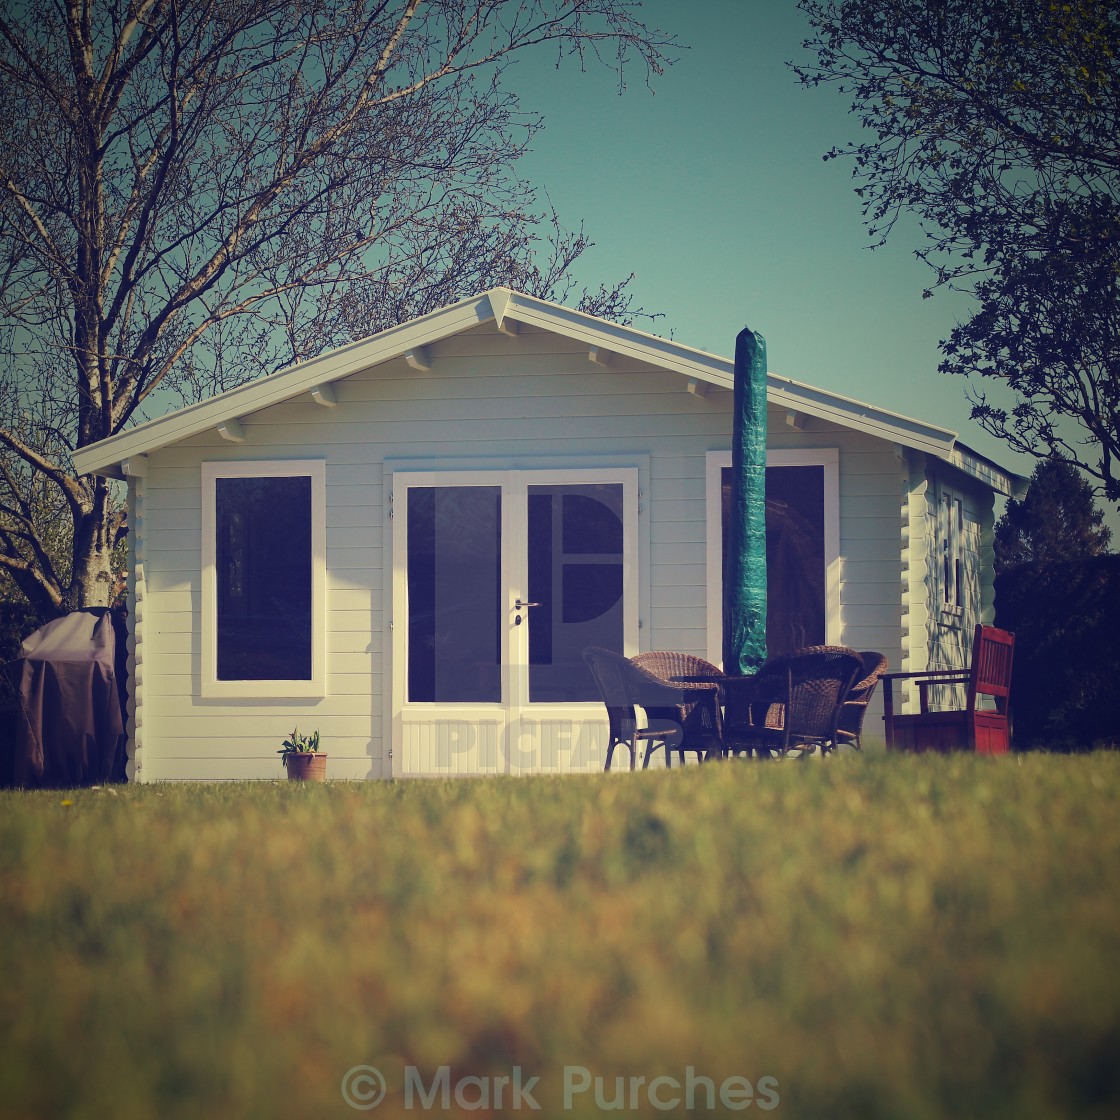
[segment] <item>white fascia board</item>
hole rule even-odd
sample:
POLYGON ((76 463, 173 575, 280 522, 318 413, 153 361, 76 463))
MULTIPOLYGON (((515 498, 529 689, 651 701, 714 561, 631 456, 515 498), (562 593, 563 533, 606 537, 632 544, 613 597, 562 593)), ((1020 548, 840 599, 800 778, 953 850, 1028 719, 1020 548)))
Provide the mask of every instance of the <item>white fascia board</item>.
POLYGON ((1003 496, 1020 499, 1024 496, 1029 485, 1028 478, 1006 470, 991 460, 963 444, 958 442, 949 454, 942 456, 944 460, 964 473, 982 482, 1003 496))
POLYGON ((122 460, 180 441, 227 421, 241 419, 250 413, 291 398, 316 387, 400 356, 406 351, 467 330, 493 317, 485 294, 471 298, 286 369, 255 380, 206 401, 177 410, 75 452, 73 458, 77 474, 111 473, 122 460))
POLYGON ((562 335, 586 344, 589 351, 595 349, 634 359, 729 389, 733 387, 733 364, 727 359, 574 310, 503 289, 503 319, 513 319, 523 324, 562 335))
POLYGON ((869 403, 849 398, 769 373, 767 392, 768 403, 783 409, 790 409, 893 442, 944 457, 950 453, 956 442, 955 432, 877 407, 869 403))

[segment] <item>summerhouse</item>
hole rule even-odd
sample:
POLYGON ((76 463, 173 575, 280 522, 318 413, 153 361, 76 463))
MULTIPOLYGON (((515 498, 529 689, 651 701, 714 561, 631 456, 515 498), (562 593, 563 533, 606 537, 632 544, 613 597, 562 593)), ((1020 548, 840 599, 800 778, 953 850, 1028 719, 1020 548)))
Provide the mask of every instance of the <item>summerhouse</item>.
MULTIPOLYGON (((76 454, 77 469, 126 480, 130 522, 130 629, 129 775, 137 780, 280 778, 277 748, 290 729, 319 730, 333 778, 580 771, 601 769, 607 721, 580 653, 589 644, 622 650, 676 649, 720 660, 723 539, 727 503, 733 369, 731 360, 504 289, 495 289, 121 433, 76 454)), ((882 651, 896 670, 965 664, 974 624, 993 616, 992 535, 996 499, 1020 492, 1025 481, 963 445, 951 431, 770 373, 768 377, 767 537, 770 653, 823 642, 882 651)), ((872 708, 863 737, 871 750, 882 738, 880 710, 872 708)))

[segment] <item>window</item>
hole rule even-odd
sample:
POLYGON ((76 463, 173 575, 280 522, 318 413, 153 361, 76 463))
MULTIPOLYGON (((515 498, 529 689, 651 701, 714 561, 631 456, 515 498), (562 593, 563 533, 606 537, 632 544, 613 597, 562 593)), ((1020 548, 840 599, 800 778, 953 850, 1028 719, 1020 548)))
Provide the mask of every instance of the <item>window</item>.
POLYGON ((203 617, 202 692, 204 696, 316 696, 325 694, 324 588, 325 584, 325 465, 320 461, 308 462, 203 463, 202 531, 203 617))
POLYGON ((963 497, 958 493, 944 486, 940 489, 938 515, 938 546, 940 554, 940 600, 942 609, 952 612, 963 611, 966 604, 964 557, 964 540, 965 534, 963 497))
POLYGON ((528 486, 528 599, 539 604, 533 611, 529 633, 529 702, 597 701, 600 695, 582 657, 582 649, 592 645, 622 651, 625 643, 624 610, 625 555, 624 540, 625 495, 622 483, 586 484, 557 483, 528 486))
POLYGON ((502 683, 501 663, 503 606, 501 579, 502 515, 500 486, 416 486, 407 488, 408 701, 500 703, 502 683))
MULTIPOLYGON (((802 451, 769 451, 766 460, 767 646, 771 657, 806 645, 832 643, 838 641, 839 590, 838 452, 832 448, 802 451)), ((722 659, 722 606, 725 542, 730 494, 730 452, 708 453, 708 657, 717 663, 722 659)))
POLYGON ((406 516, 393 527, 401 547, 395 570, 405 592, 395 609, 404 633, 403 664, 407 665, 403 702, 409 704, 556 704, 602 702, 581 652, 590 645, 622 650, 634 642, 626 623, 636 624, 636 580, 628 579, 635 547, 627 539, 637 518, 637 477, 627 469, 559 469, 553 470, 400 472, 393 496, 394 507, 406 516))

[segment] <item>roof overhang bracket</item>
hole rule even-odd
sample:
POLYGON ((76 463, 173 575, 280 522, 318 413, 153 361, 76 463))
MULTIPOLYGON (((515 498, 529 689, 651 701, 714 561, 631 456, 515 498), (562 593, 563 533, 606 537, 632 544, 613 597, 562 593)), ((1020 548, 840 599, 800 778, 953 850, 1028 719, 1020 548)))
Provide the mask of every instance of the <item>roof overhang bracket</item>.
POLYGON ((334 407, 338 404, 333 385, 326 383, 311 388, 310 393, 313 399, 318 405, 326 407, 334 407))
POLYGON ((804 431, 809 421, 809 416, 805 413, 794 409, 790 409, 786 411, 785 421, 787 426, 797 431, 804 431))
POLYGON ((146 477, 148 473, 148 459, 146 455, 141 454, 127 459, 123 460, 120 465, 122 476, 126 479, 135 477, 140 478, 146 477))
POLYGON ((593 346, 589 349, 588 356, 589 361, 600 366, 605 368, 609 367, 614 357, 614 352, 600 346, 593 346))
POLYGON ((217 430, 222 439, 232 443, 244 443, 246 438, 243 426, 238 419, 234 418, 223 422, 217 426, 217 430))
POLYGON ((410 349, 404 353, 404 357, 407 364, 413 369, 420 372, 430 372, 432 367, 431 362, 431 358, 426 348, 418 346, 410 349))
POLYGON ((710 386, 708 382, 696 377, 689 377, 687 380, 687 391, 691 394, 698 397, 705 397, 709 390, 710 386))

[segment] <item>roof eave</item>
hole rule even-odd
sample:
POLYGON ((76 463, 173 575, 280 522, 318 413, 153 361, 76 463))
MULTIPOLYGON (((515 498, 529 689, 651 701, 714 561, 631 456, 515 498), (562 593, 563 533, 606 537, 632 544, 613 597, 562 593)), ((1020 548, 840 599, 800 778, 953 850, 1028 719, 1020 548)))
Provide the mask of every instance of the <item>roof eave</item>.
MULTIPOLYGON (((421 352, 422 347, 492 320, 503 333, 516 333, 519 324, 563 334, 587 345, 591 360, 606 365, 617 355, 681 374, 692 384, 699 382, 732 391, 735 367, 729 359, 504 288, 496 288, 300 364, 250 382, 207 401, 181 409, 74 452, 75 467, 80 474, 100 474, 120 479, 136 472, 126 469, 148 452, 214 428, 238 429, 236 422, 247 415, 387 361, 421 352)), ((1017 478, 965 447, 959 455, 955 432, 771 373, 767 377, 767 402, 936 456, 985 481, 1003 493, 1010 493, 1017 478)))
POLYGON ((971 477, 983 482, 1000 495, 1021 500, 1029 486, 1029 478, 1007 470, 967 445, 957 441, 950 454, 941 457, 947 462, 971 477))
POLYGON ((294 366, 257 379, 198 404, 187 406, 74 452, 75 470, 80 474, 97 474, 121 478, 120 464, 126 460, 283 401, 366 368, 391 360, 437 339, 447 338, 493 317, 485 293, 460 302, 294 366))

